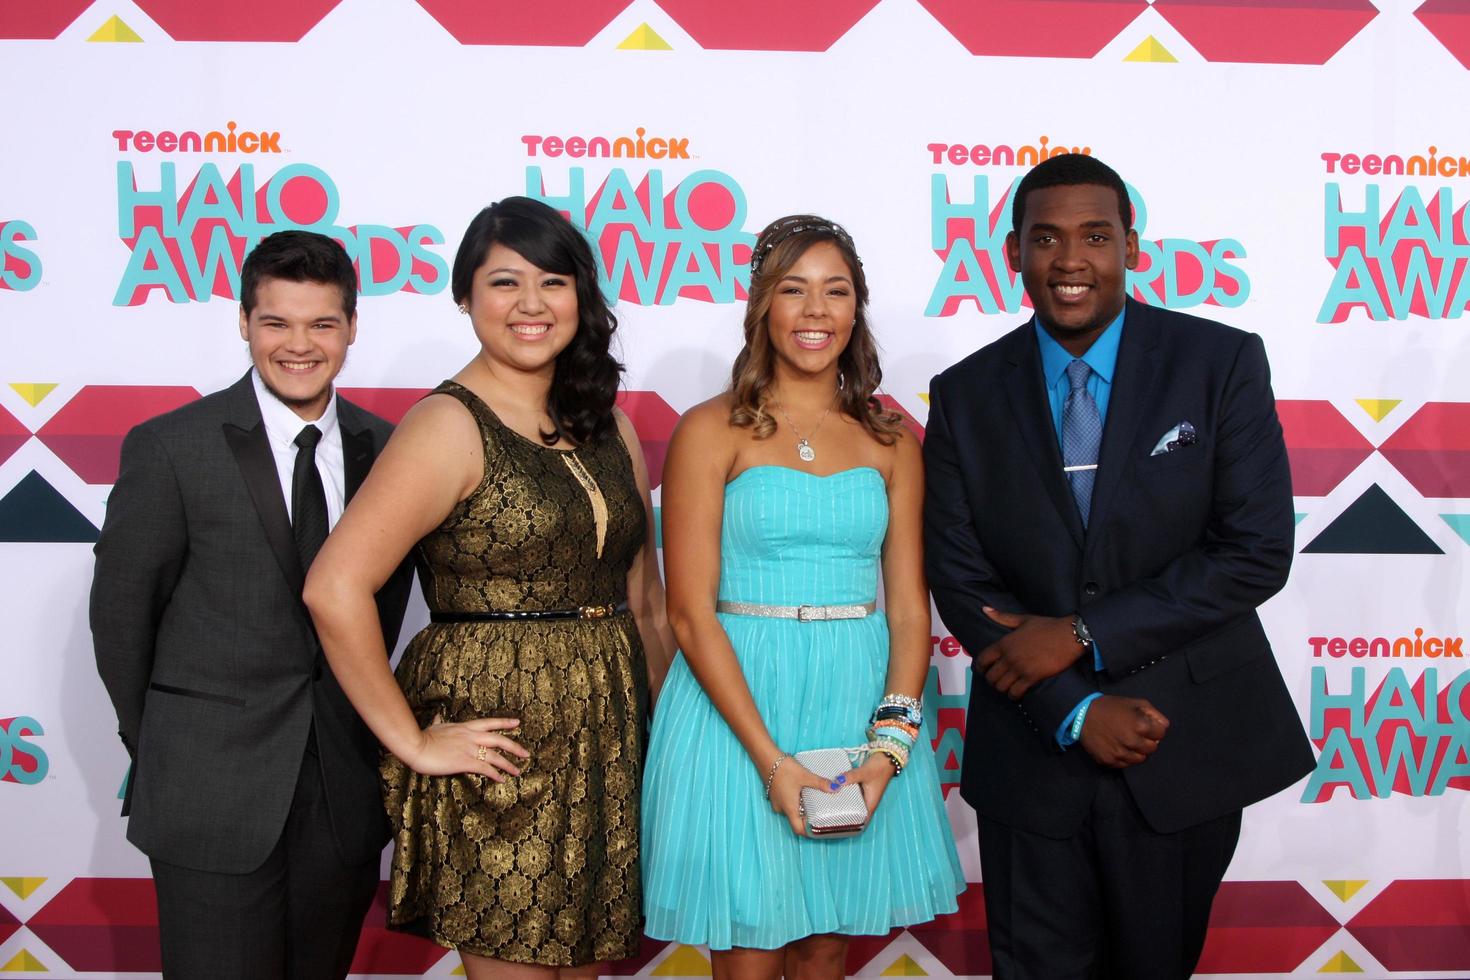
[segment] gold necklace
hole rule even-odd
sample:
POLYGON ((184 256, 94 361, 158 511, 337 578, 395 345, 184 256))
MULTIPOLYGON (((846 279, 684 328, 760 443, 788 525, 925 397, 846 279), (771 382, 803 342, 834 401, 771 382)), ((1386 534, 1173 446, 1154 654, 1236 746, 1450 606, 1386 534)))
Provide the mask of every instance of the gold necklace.
POLYGON ((810 463, 815 460, 815 452, 810 443, 810 439, 815 436, 828 415, 838 402, 835 394, 834 399, 812 430, 810 436, 804 436, 784 409, 780 401, 775 402, 777 409, 798 437, 797 450, 799 457, 802 461, 810 463))

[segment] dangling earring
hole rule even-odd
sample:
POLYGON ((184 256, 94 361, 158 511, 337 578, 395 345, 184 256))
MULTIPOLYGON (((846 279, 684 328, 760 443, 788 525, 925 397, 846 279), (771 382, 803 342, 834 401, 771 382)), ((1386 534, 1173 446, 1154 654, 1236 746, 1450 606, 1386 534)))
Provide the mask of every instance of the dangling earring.
POLYGON ((839 392, 845 388, 845 374, 839 371, 838 384, 839 392))
POLYGON ((458 305, 458 309, 459 313, 463 315, 467 315, 468 311, 467 303, 462 303, 458 305))

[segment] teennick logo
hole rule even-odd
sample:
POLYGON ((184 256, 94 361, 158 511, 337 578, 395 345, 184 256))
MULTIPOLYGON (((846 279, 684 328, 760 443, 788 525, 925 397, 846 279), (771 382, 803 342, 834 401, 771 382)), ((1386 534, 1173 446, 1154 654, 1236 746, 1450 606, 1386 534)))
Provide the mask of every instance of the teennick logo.
POLYGON ((174 153, 226 153, 230 154, 281 153, 279 131, 238 129, 236 121, 230 120, 222 130, 208 130, 202 134, 195 130, 139 130, 117 129, 112 132, 118 151, 174 153))
POLYGON ((690 159, 688 137, 655 136, 649 137, 644 127, 638 127, 632 136, 571 136, 526 134, 520 137, 529 157, 543 156, 553 158, 564 155, 573 158, 626 158, 663 160, 690 159))
POLYGON ((1069 153, 1091 155, 1091 148, 1087 146, 1050 145, 1050 138, 1043 134, 1035 144, 1028 144, 1017 147, 1009 144, 975 144, 932 142, 927 144, 932 164, 1021 167, 1032 167, 1049 158, 1069 153))

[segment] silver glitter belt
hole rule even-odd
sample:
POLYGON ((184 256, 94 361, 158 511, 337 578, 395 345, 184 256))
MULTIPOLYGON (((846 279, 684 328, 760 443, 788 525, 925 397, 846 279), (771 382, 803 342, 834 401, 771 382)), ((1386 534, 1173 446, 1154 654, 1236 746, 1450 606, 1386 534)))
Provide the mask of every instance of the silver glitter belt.
POLYGON ((720 600, 716 606, 716 612, 737 615, 774 618, 793 619, 803 622, 861 619, 876 611, 876 600, 860 604, 834 605, 807 605, 787 606, 720 600))

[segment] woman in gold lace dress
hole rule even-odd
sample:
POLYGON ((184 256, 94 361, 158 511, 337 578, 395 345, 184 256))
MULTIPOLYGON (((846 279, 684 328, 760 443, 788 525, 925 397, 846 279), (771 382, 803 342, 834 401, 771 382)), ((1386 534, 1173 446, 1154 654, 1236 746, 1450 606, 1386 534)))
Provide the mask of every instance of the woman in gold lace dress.
POLYGON ((673 654, 653 541, 649 483, 636 433, 613 403, 622 367, 608 351, 616 320, 604 304, 589 244, 557 211, 527 198, 509 198, 479 213, 458 249, 451 278, 454 298, 473 326, 481 348, 471 362, 408 413, 312 566, 305 593, 327 657, 340 685, 388 751, 383 766, 385 799, 395 834, 388 921, 460 952, 469 978, 592 976, 598 961, 626 958, 637 951, 641 926, 638 807, 645 712, 673 654), (393 682, 370 597, 412 548, 432 621, 406 650, 393 682))

